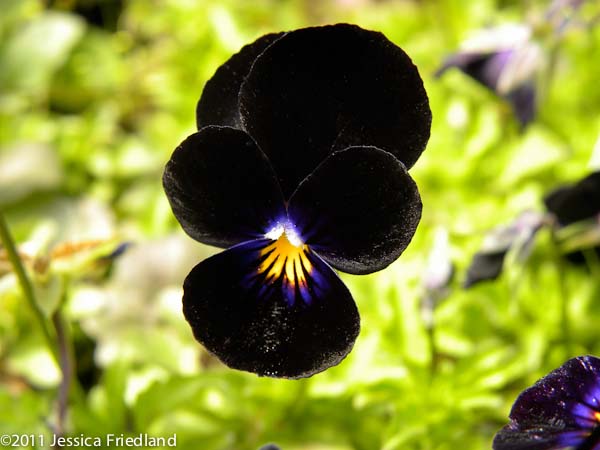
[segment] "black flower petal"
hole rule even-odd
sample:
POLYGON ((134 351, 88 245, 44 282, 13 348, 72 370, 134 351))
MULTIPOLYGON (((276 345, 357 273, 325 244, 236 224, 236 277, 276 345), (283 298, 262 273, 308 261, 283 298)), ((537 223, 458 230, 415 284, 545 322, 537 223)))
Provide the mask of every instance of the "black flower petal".
POLYGON ((232 56, 229 60, 219 67, 211 79, 206 83, 196 109, 196 120, 198 129, 210 125, 229 126, 242 129, 238 105, 238 97, 241 84, 248 73, 257 56, 261 54, 266 48, 283 35, 283 33, 273 33, 262 36, 252 43, 245 46, 236 54, 232 56))
POLYGON ((504 259, 508 250, 509 249, 497 252, 479 252, 475 254, 468 268, 465 280, 463 286, 465 289, 470 287, 483 281, 496 279, 501 274, 504 263, 504 259))
POLYGON ((600 170, 587 176, 578 182, 574 184, 556 189, 550 193, 544 198, 544 202, 548 210, 556 216, 560 224, 564 226, 579 221, 589 219, 600 213, 600 170))
POLYGON ((163 178, 163 185, 175 216, 188 234, 193 238, 206 244, 225 247, 262 236, 285 214, 282 196, 274 173, 267 159, 249 136, 242 131, 227 127, 209 126, 188 137, 175 151, 166 166, 163 178))
POLYGON ((349 291, 329 266, 307 247, 293 247, 284 234, 277 240, 262 239, 241 244, 201 262, 193 269, 184 282, 183 310, 197 340, 230 367, 272 377, 295 378, 307 377, 339 363, 350 351, 359 332, 360 322, 358 312, 349 291))
POLYGON ((563 236, 559 233, 569 261, 578 264, 583 264, 587 262, 587 257, 584 252, 588 249, 600 256, 600 246, 593 243, 598 239, 587 240, 586 235, 589 231, 593 235, 597 234, 596 230, 600 221, 600 170, 590 174, 576 183, 558 188, 546 195, 544 202, 548 210, 555 216, 557 220, 563 236))
POLYGON ((494 450, 546 450, 557 449, 594 450, 600 448, 600 359, 592 356, 584 356, 571 359, 520 394, 512 408, 510 415, 511 422, 496 434, 493 444, 494 450))
POLYGON ((367 274, 382 269, 398 258, 412 239, 421 216, 422 205, 416 185, 406 170, 405 166, 391 154, 374 147, 353 147, 332 154, 309 176, 304 180, 290 199, 288 212, 290 219, 296 226, 301 239, 333 266, 345 272, 356 274, 367 274))
POLYGON ((267 48, 257 59, 241 88, 239 100, 242 123, 269 158, 278 175, 285 197, 289 197, 301 181, 315 169, 331 152, 351 146, 373 145, 391 153, 410 168, 421 154, 429 138, 431 115, 425 90, 417 70, 408 56, 382 34, 346 24, 302 29, 288 33, 267 48))

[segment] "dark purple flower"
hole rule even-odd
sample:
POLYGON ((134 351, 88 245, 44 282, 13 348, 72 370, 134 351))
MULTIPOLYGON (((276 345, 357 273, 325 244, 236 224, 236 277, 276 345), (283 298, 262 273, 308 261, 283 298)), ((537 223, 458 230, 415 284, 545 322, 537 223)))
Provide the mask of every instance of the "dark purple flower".
POLYGON ((600 171, 596 171, 571 185, 566 185, 554 190, 545 196, 544 202, 548 210, 555 215, 560 225, 565 226, 583 220, 591 219, 600 213, 600 171))
POLYGON ((359 332, 359 315, 351 294, 331 268, 354 274, 367 274, 384 268, 397 259, 409 243, 420 219, 421 205, 418 189, 406 170, 418 159, 428 140, 431 118, 427 97, 417 70, 405 53, 380 34, 351 25, 341 24, 263 36, 229 59, 207 83, 197 107, 198 132, 187 138, 174 152, 164 171, 163 184, 174 213, 186 232, 200 242, 229 249, 196 265, 184 282, 183 310, 197 340, 230 367, 268 376, 294 378, 310 376, 340 362, 350 351, 359 332))
POLYGON ((492 230, 485 238, 481 249, 475 254, 467 271, 464 287, 468 288, 483 281, 496 279, 502 272, 506 255, 512 249, 516 249, 519 260, 524 260, 528 256, 536 235, 544 223, 544 215, 531 211, 524 211, 511 224, 492 230))
POLYGON ((509 25, 485 31, 473 41, 467 43, 464 49, 446 59, 441 68, 437 71, 436 76, 440 76, 450 68, 455 67, 510 103, 521 126, 525 126, 535 118, 537 97, 535 79, 541 63, 541 50, 530 38, 531 33, 529 28, 523 25, 507 26, 509 25))
POLYGON ((493 450, 557 450, 561 449, 584 450, 600 450, 600 359, 592 356, 585 356, 571 359, 521 393, 512 408, 510 415, 510 423, 497 433, 493 442, 493 450))

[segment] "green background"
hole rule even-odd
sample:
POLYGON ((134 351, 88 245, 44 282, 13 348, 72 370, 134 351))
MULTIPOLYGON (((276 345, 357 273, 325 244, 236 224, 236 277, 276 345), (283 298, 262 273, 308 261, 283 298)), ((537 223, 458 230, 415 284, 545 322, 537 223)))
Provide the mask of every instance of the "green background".
MULTIPOLYGON (((501 278, 463 290, 465 271, 488 230, 511 221, 524 209, 543 211, 542 196, 557 185, 579 179, 600 165, 600 28, 592 26, 600 11, 595 1, 587 2, 562 36, 557 37, 543 20, 549 2, 484 0, 362 1, 259 0, 249 1, 173 0, 85 1, 0 0, 0 208, 16 241, 42 311, 53 334, 52 318, 61 317, 80 377, 71 387, 64 430, 71 436, 138 435, 177 436, 178 449, 250 450, 274 441, 284 450, 411 449, 490 449, 494 433, 506 423, 510 407, 520 391, 573 355, 600 354, 600 266, 592 261, 586 270, 562 261, 547 229, 541 231, 528 258, 521 262, 511 251, 501 278), (181 282, 195 263, 217 251, 190 240, 175 221, 161 187, 162 169, 176 146, 195 129, 195 106, 206 80, 238 48, 265 33, 335 22, 351 22, 383 33, 408 53, 420 70, 430 99, 433 121, 429 146, 411 172, 420 189, 424 207, 422 220, 411 245, 398 261, 379 273, 360 277, 341 274, 359 306, 363 328, 352 353, 338 366, 303 381, 268 379, 226 368, 196 344, 181 312, 181 282), (482 27, 526 21, 535 25, 535 38, 545 53, 545 65, 539 74, 539 116, 521 133, 507 104, 455 69, 437 80, 433 75, 445 58, 482 27), (448 236, 448 248, 434 262, 450 258, 456 266, 454 279, 433 313, 435 330, 429 334, 420 306, 425 293, 422 280, 436 236, 448 236), (81 15, 97 3, 104 24, 92 24, 81 15), (125 253, 111 262, 105 258, 123 242, 132 243, 125 253)), ((6 254, 0 249, 0 433, 50 434, 56 420, 60 370, 53 361, 34 314, 25 301, 6 254)))

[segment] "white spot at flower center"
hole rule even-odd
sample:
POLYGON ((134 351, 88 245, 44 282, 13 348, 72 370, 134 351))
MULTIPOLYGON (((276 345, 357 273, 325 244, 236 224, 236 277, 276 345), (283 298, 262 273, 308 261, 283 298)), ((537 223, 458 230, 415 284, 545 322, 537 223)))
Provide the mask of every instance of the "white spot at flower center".
POLYGON ((294 225, 289 222, 279 222, 275 227, 265 234, 266 238, 277 241, 284 233, 287 240, 292 246, 297 247, 302 247, 304 243, 296 231, 294 225))
POLYGON ((265 238, 266 238, 273 240, 277 240, 284 233, 285 229, 284 225, 280 223, 278 223, 275 227, 265 234, 265 238))

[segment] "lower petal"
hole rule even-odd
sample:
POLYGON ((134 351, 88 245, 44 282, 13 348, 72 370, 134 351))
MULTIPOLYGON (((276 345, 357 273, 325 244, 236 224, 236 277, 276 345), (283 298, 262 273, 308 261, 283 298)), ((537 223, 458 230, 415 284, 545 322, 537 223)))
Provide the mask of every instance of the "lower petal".
POLYGON ((497 433, 493 441, 493 450, 550 450, 571 449, 582 443, 585 439, 585 434, 578 430, 570 430, 566 431, 558 427, 554 427, 546 425, 541 425, 528 428, 514 429, 510 426, 507 426, 497 433))
POLYGON ((192 328, 195 338, 229 367, 271 377, 294 378, 308 377, 337 364, 349 353, 359 332, 360 320, 356 306, 349 291, 332 269, 307 247, 295 251, 284 247, 278 240, 262 239, 241 244, 201 262, 190 272, 184 283, 183 312, 192 328))

